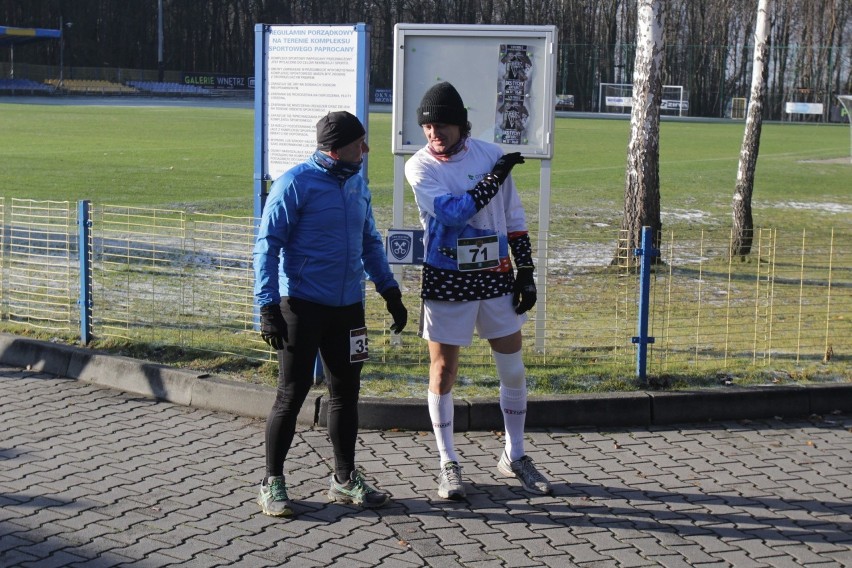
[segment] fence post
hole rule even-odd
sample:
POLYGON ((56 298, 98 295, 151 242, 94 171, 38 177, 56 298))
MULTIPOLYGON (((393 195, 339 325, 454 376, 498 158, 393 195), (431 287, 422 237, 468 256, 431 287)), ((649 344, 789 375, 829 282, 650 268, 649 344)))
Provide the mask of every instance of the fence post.
POLYGON ((647 345, 654 342, 654 337, 648 337, 648 331, 650 304, 650 268, 655 257, 659 256, 659 250, 653 248, 652 227, 643 226, 641 248, 634 250, 634 256, 641 256, 640 267, 640 292, 637 329, 638 335, 632 338, 632 344, 638 344, 636 368, 636 374, 642 384, 646 383, 647 361, 647 345))
POLYGON ((79 200, 78 205, 77 221, 78 227, 79 290, 79 297, 78 301, 80 312, 80 337, 82 345, 87 345, 91 340, 92 306, 92 289, 91 266, 90 260, 92 256, 90 234, 91 222, 89 218, 90 202, 86 200, 79 200))

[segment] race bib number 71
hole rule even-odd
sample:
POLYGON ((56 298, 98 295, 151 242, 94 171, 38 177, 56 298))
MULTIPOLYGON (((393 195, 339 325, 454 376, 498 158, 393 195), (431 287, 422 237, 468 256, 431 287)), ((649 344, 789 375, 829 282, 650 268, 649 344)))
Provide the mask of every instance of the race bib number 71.
POLYGON ((497 235, 489 235, 480 237, 464 238, 459 238, 457 242, 458 271, 472 271, 489 269, 499 266, 499 243, 497 235))

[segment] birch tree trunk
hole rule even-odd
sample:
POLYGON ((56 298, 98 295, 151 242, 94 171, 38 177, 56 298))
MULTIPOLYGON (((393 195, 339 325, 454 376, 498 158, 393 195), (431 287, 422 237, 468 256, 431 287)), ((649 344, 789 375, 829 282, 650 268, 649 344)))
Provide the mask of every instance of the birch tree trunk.
POLYGON ((637 33, 631 118, 631 131, 628 145, 624 205, 619 242, 619 250, 612 264, 633 267, 636 262, 632 251, 641 245, 641 230, 643 226, 653 227, 654 247, 658 247, 659 233, 661 229, 659 163, 659 128, 662 85, 661 75, 663 47, 662 37, 663 27, 661 0, 637 0, 637 33))
POLYGON ((762 123, 762 115, 766 93, 768 44, 769 0, 759 0, 756 23, 750 99, 747 112, 744 136, 740 153, 736 184, 732 207, 732 217, 733 225, 731 249, 732 257, 739 256, 743 259, 751 250, 754 229, 751 204, 754 186, 754 179, 758 155, 762 123))

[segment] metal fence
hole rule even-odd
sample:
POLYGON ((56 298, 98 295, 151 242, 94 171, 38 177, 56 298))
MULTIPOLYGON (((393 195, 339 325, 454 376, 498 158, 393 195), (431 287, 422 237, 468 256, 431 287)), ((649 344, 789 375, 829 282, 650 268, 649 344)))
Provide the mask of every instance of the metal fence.
POLYGON ((33 327, 46 330, 69 329, 73 324, 73 300, 76 296, 71 280, 74 267, 71 261, 76 223, 73 210, 69 210, 67 202, 18 200, 12 199, 8 213, 10 222, 4 225, 3 261, 3 315, 10 320, 21 322, 33 327))
MULTIPOLYGON (((95 338, 171 346, 262 361, 274 359, 254 328, 252 250, 255 219, 170 210, 104 205, 91 207, 89 219, 79 220, 75 203, 0 198, 0 319, 71 338, 80 334, 78 221, 91 224, 90 241, 84 249, 92 269, 91 329, 95 338)), ((749 367, 783 369, 792 374, 804 365, 849 360, 852 343, 852 235, 827 228, 819 233, 757 229, 752 254, 745 259, 729 257, 731 233, 698 229, 660 235, 660 262, 654 266, 651 283, 648 374, 716 373, 749 367)), ((631 376, 635 370, 639 275, 612 262, 616 256, 634 253, 619 249, 619 232, 611 228, 592 228, 583 233, 552 230, 546 235, 547 261, 537 307, 524 329, 527 365, 576 377, 631 376)), ((397 373, 429 363, 425 341, 418 337, 420 268, 413 265, 396 268, 410 316, 409 326, 400 338, 389 334, 390 318, 371 284, 366 286, 367 321, 371 334, 371 369, 397 373)), ((491 364, 488 343, 477 340, 465 353, 465 364, 491 364)))

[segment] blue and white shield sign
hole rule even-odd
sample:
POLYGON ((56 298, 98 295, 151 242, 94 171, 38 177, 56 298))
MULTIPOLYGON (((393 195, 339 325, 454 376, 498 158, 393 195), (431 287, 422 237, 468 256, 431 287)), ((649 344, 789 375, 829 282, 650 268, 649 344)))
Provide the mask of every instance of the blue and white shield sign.
POLYGON ((410 234, 402 233, 396 233, 388 237, 388 245, 389 251, 394 260, 398 262, 410 262, 410 257, 412 250, 412 237, 410 234))
POLYGON ((386 235, 386 253, 389 264, 422 264, 424 255, 423 238, 424 231, 420 229, 403 230, 397 229, 389 229, 386 235))

